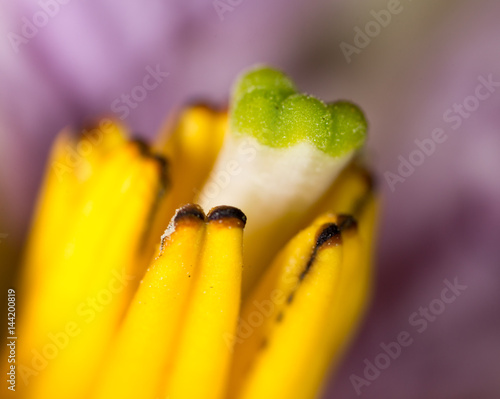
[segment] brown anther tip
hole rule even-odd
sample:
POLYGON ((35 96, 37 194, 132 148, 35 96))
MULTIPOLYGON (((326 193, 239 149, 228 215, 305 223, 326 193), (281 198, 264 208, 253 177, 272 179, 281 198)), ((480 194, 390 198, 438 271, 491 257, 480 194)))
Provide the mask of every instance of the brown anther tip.
POLYGON ((338 221, 337 222, 339 227, 341 231, 357 230, 358 226, 357 220, 351 215, 344 214, 340 214, 338 217, 338 221))
POLYGON ((341 241, 341 232, 339 228, 336 224, 332 223, 328 223, 324 225, 323 224, 322 229, 317 238, 315 247, 316 249, 326 244, 327 245, 333 244, 338 245, 341 241))
POLYGON ((186 204, 177 210, 173 220, 176 224, 182 221, 191 219, 197 219, 205 223, 206 219, 205 214, 203 210, 199 205, 195 204, 186 204))
POLYGON ((194 98, 190 100, 188 100, 185 104, 185 108, 186 110, 190 109, 197 108, 205 109, 213 113, 216 113, 221 111, 225 108, 219 104, 208 99, 200 98, 194 98))
POLYGON ((163 155, 157 154, 153 154, 152 153, 151 158, 157 161, 161 168, 162 167, 163 169, 167 169, 169 165, 168 161, 163 155))
POLYGON ((377 191, 380 185, 377 176, 376 176, 372 173, 366 169, 364 171, 364 177, 369 191, 377 191))
POLYGON ((160 179, 161 189, 165 189, 170 185, 170 181, 168 176, 168 172, 169 164, 167 159, 163 156, 159 154, 151 154, 150 157, 156 161, 159 167, 160 171, 160 179))
POLYGON ((360 159, 358 159, 354 161, 353 166, 356 171, 360 174, 361 174, 369 191, 376 191, 379 186, 379 182, 377 176, 376 176, 371 172, 369 168, 365 166, 363 161, 360 159))
POLYGON ((226 222, 235 221, 238 227, 244 227, 247 219, 245 214, 239 209, 231 206, 218 206, 213 208, 212 208, 208 214, 208 220, 213 221, 226 222))
POLYGON ((130 143, 134 144, 138 149, 141 155, 144 156, 151 156, 151 153, 150 148, 147 142, 140 138, 137 137, 130 140, 130 143))
MULTIPOLYGON (((298 283, 300 284, 306 277, 314 263, 316 259, 318 252, 322 246, 339 245, 341 242, 341 231, 336 223, 326 223, 321 226, 321 230, 317 237, 315 245, 304 269, 298 277, 298 283)), ((293 300, 295 291, 289 295, 286 302, 290 305, 293 300)))

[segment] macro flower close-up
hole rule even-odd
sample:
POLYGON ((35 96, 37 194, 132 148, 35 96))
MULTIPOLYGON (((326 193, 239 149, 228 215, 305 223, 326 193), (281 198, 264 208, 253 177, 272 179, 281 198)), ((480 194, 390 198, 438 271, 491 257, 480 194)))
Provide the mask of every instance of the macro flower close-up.
POLYGON ((40 399, 177 398, 249 399, 421 398, 440 399, 499 399, 500 341, 500 205, 500 54, 498 50, 500 4, 496 1, 326 0, 172 0, 143 2, 139 0, 22 0, 0 3, 0 281, 2 337, 0 398, 40 399))
POLYGON ((63 130, 54 143, 26 252, 21 291, 26 293, 23 317, 16 328, 23 345, 18 351, 18 375, 24 382, 17 391, 29 398, 160 398, 271 398, 316 397, 332 360, 340 360, 365 310, 371 286, 371 252, 377 208, 372 178, 360 159, 368 125, 359 107, 345 101, 326 104, 311 96, 299 93, 291 80, 281 72, 261 65, 242 74, 234 85, 229 111, 218 111, 201 104, 190 105, 173 117, 153 144, 130 138, 124 127, 107 119, 78 133, 63 130), (75 148, 82 156, 72 156, 67 148, 75 148), (51 307, 63 297, 64 306, 51 307))

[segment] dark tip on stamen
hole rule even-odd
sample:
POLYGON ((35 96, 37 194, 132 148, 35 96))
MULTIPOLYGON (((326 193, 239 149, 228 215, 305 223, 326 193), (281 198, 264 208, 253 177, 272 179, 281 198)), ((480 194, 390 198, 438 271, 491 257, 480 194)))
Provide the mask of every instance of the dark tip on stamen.
POLYGON ((130 143, 136 146, 139 152, 142 157, 152 159, 157 162, 160 169, 160 185, 159 196, 163 195, 170 184, 170 178, 169 180, 168 170, 169 164, 167 159, 163 155, 153 152, 150 146, 146 141, 139 137, 135 137, 130 140, 130 143))
POLYGON ((211 112, 219 112, 225 109, 225 107, 220 104, 214 102, 207 99, 199 98, 194 98, 192 99, 187 101, 185 109, 194 108, 203 108, 208 110, 211 112))
POLYGON ((171 220, 167 228, 161 238, 160 251, 160 256, 167 242, 171 236, 175 231, 176 227, 177 226, 182 223, 184 226, 195 225, 206 222, 206 217, 204 213, 202 208, 198 205, 194 204, 187 204, 176 210, 175 214, 171 220))
POLYGON ((232 221, 236 221, 239 227, 244 227, 247 219, 245 214, 239 209, 234 207, 228 206, 218 206, 211 209, 207 216, 209 221, 219 221, 220 223, 232 221))
POLYGON ((277 316, 276 320, 279 324, 282 320, 283 318, 283 312, 280 312, 277 316))
POLYGON ((188 204, 178 209, 173 219, 174 223, 178 223, 185 220, 190 219, 198 219, 204 222, 206 221, 206 217, 203 210, 199 205, 195 204, 188 204))
MULTIPOLYGON (((298 278, 298 282, 301 283, 309 272, 315 261, 319 248, 325 245, 337 245, 341 243, 341 231, 337 224, 331 223, 327 223, 322 225, 315 244, 310 257, 304 269, 301 273, 298 278)), ((287 304, 291 304, 294 298, 294 294, 297 286, 294 291, 288 296, 287 300, 287 304)))
POLYGON ((161 167, 163 169, 167 169, 169 164, 167 159, 163 156, 159 154, 154 154, 153 153, 152 158, 156 160, 161 167))
POLYGON ((366 169, 363 170, 363 175, 366 182, 367 187, 369 191, 375 191, 377 190, 379 186, 379 182, 377 177, 366 169))
POLYGON ((137 146, 137 148, 142 156, 150 156, 151 154, 150 148, 147 142, 140 138, 136 137, 130 140, 130 142, 137 146))
POLYGON ((150 154, 151 158, 155 160, 159 166, 160 170, 160 186, 162 190, 163 191, 167 189, 170 184, 170 180, 168 175, 168 171, 169 165, 168 161, 164 156, 157 154, 150 154))
POLYGON ((357 220, 351 215, 341 214, 338 218, 338 224, 341 232, 342 231, 356 230, 358 226, 357 220))
MULTIPOLYGON (((325 223, 321 228, 321 230, 317 238, 315 246, 305 268, 299 276, 299 283, 303 281, 306 276, 311 268, 316 258, 318 250, 321 246, 326 245, 338 245, 341 241, 341 233, 339 228, 336 224, 332 223, 325 223)), ((293 300, 293 292, 290 296, 291 296, 293 300)), ((288 303, 292 302, 290 300, 288 303)))
POLYGON ((365 162, 359 157, 354 160, 352 165, 355 170, 361 175, 365 181, 366 186, 368 191, 372 191, 376 190, 379 186, 379 182, 377 177, 371 172, 369 168, 365 166, 365 162))
POLYGON ((378 183, 376 180, 375 176, 371 173, 370 173, 368 169, 362 166, 358 167, 359 172, 361 173, 365 181, 365 183, 368 189, 371 190, 375 189, 377 187, 378 183))
POLYGON ((316 249, 326 244, 339 244, 341 240, 340 229, 336 224, 332 223, 324 224, 321 232, 318 236, 316 243, 316 249))

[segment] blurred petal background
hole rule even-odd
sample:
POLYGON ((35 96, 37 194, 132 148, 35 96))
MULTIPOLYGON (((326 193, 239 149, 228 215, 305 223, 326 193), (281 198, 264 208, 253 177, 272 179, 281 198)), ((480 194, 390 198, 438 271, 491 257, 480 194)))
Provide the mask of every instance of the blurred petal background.
POLYGON ((378 378, 360 391, 364 398, 500 398, 500 205, 500 89, 496 89, 455 129, 442 118, 446 111, 473 94, 481 76, 500 83, 500 3, 496 1, 400 1, 401 11, 348 62, 339 45, 343 42, 353 44, 355 30, 374 20, 372 12, 388 8, 388 1, 323 1, 247 0, 227 2, 226 11, 216 11, 218 2, 195 0, 86 0, 71 0, 54 8, 54 16, 15 52, 10 33, 21 34, 24 18, 31 20, 47 1, 21 0, 0 5, 0 223, 3 285, 9 284, 24 240, 52 140, 62 127, 113 114, 112 103, 141 83, 148 67, 170 73, 124 120, 140 137, 153 138, 173 108, 193 99, 205 99, 220 105, 226 103, 231 82, 242 69, 257 62, 265 62, 289 72, 301 89, 327 100, 346 98, 358 103, 364 110, 370 123, 369 157, 378 172, 384 207, 380 229, 375 296, 370 313, 336 377, 332 379, 325 398, 349 398, 358 396, 349 378, 353 374, 363 377, 364 359, 372 361, 381 351, 380 344, 394 341, 401 331, 411 331, 414 341, 378 378), (406 159, 416 147, 415 140, 429 138, 435 128, 442 128, 449 137, 403 182, 395 184, 393 192, 383 175, 386 171, 397 173, 400 155, 406 159), (408 321, 411 314, 440 296, 444 281, 456 279, 468 289, 419 335, 408 321))

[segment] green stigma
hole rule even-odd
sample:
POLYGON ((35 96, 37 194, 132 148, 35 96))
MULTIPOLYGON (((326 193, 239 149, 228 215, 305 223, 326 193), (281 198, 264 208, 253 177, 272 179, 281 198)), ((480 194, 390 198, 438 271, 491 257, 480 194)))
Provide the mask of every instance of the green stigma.
POLYGON ((233 134, 254 136, 261 144, 277 148, 286 148, 300 143, 307 142, 324 152, 335 157, 341 156, 362 146, 366 137, 367 123, 361 110, 355 105, 346 101, 340 101, 326 104, 312 96, 298 93, 292 81, 282 72, 266 67, 259 67, 243 74, 237 81, 234 88, 231 104, 230 126, 233 134))

